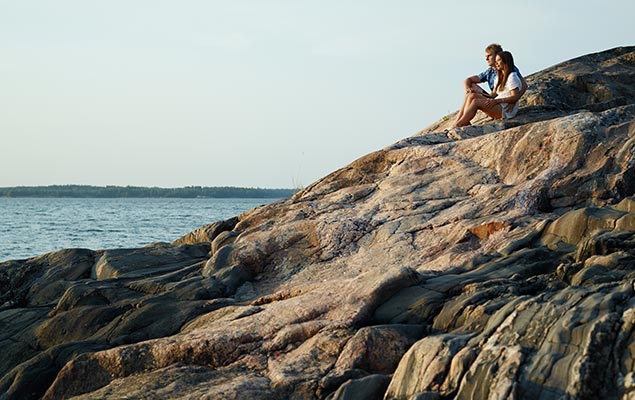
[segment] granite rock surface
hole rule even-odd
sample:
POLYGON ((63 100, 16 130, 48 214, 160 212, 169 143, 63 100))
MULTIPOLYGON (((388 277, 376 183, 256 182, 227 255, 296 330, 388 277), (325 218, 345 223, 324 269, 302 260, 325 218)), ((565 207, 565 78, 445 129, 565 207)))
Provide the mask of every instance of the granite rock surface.
POLYGON ((159 243, 136 249, 98 250, 70 249, 0 264, 0 399, 202 398, 215 399, 635 399, 635 47, 624 47, 576 58, 527 77, 529 86, 516 119, 494 122, 481 115, 473 126, 449 130, 452 114, 415 135, 352 162, 287 199, 203 227, 171 243, 159 243))

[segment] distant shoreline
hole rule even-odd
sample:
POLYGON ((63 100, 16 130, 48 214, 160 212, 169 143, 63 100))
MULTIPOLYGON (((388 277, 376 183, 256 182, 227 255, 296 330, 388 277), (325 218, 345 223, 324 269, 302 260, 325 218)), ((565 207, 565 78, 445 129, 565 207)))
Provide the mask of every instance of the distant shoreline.
POLYGON ((296 192, 292 189, 280 188, 212 187, 190 186, 178 188, 145 187, 131 186, 102 186, 80 185, 51 185, 49 186, 32 186, 0 187, 0 197, 7 198, 286 198, 291 196, 296 192))

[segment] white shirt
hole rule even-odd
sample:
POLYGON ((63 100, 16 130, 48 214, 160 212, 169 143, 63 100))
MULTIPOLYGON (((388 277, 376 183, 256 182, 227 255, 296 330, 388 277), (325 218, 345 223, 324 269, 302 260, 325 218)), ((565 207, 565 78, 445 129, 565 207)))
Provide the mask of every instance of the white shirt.
MULTIPOLYGON (((505 86, 502 91, 497 93, 497 98, 501 98, 511 97, 512 95, 511 90, 516 89, 521 90, 522 84, 521 80, 516 72, 512 72, 508 77, 505 86)), ((515 116, 518 110, 518 102, 512 104, 506 103, 500 103, 503 111, 503 118, 511 118, 515 116)), ((494 88, 498 85, 498 76, 495 80, 494 88)))

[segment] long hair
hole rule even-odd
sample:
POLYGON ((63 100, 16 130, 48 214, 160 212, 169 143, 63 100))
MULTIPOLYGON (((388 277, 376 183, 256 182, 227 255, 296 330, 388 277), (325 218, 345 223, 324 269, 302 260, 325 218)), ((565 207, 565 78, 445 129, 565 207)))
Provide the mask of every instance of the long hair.
POLYGON ((515 70, 514 62, 512 54, 508 51, 503 51, 496 55, 500 56, 502 61, 502 66, 501 70, 497 70, 498 84, 495 90, 498 92, 503 90, 506 84, 507 80, 509 76, 515 70))

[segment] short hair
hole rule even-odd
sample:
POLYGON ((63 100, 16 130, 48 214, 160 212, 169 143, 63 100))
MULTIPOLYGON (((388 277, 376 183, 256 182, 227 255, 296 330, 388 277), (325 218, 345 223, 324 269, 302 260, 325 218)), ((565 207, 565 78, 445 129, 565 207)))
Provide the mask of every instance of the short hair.
POLYGON ((493 44, 488 45, 485 50, 491 52, 495 54, 501 53, 503 50, 502 46, 498 44, 493 43, 493 44))

